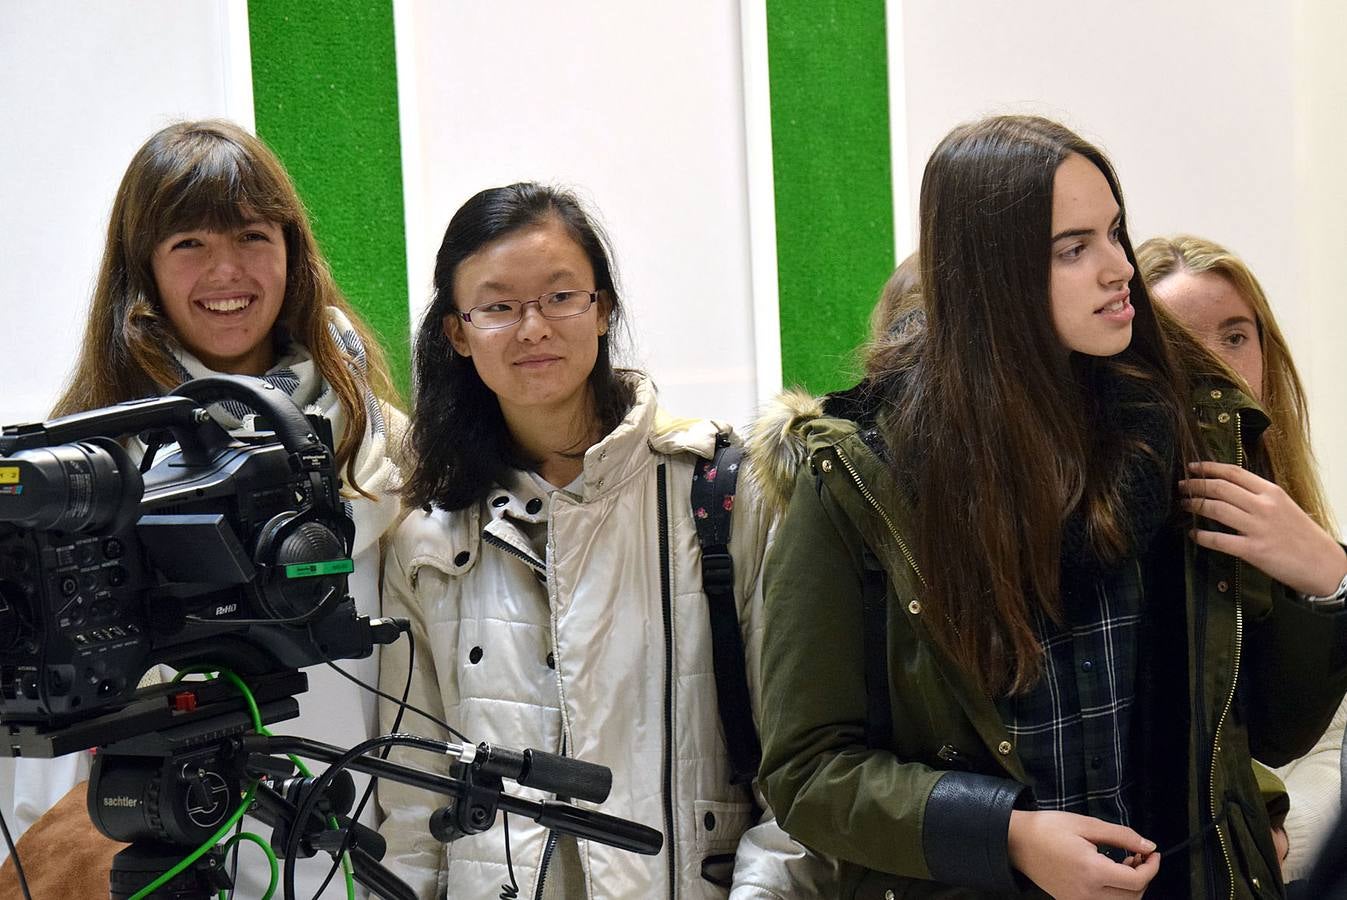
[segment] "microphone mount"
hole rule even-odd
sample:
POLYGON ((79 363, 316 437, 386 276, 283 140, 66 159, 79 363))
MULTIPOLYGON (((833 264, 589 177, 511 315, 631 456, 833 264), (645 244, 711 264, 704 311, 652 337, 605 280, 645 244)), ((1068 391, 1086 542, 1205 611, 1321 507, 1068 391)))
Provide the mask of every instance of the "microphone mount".
MULTIPOLYGON (((517 755, 528 755, 533 761, 521 784, 555 792, 574 791, 577 786, 597 796, 596 769, 611 777, 604 767, 537 751, 512 751, 486 744, 471 746, 405 734, 388 736, 389 741, 451 756, 463 764, 463 777, 439 775, 374 757, 354 754, 365 744, 350 751, 302 737, 249 735, 234 739, 239 752, 262 755, 292 753, 366 773, 377 778, 411 785, 452 798, 453 813, 437 810, 435 817, 443 828, 450 820, 464 834, 478 833, 492 826, 497 811, 523 816, 553 830, 647 856, 660 853, 664 835, 650 827, 558 800, 535 801, 504 793, 503 771, 510 772, 517 764, 517 755), (540 772, 546 773, 549 787, 540 783, 540 772)), ((314 791, 321 793, 331 768, 314 783, 314 791)), ((462 836, 449 827, 443 833, 448 840, 462 836)), ((307 813, 300 805, 301 818, 307 813)))

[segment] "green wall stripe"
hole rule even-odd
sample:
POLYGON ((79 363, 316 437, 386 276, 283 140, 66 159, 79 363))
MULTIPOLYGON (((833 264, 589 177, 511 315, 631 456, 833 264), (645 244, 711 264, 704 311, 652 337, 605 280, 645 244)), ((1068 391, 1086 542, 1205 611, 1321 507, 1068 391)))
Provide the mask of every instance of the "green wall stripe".
POLYGON ((407 396, 410 377, 410 332, 395 49, 391 0, 324 0, 296 3, 279 0, 249 0, 248 8, 257 132, 282 158, 309 210, 317 239, 347 297, 379 335, 400 390, 407 396))
POLYGON ((894 247, 885 12, 885 0, 775 0, 767 5, 767 18, 783 382, 825 392, 855 382, 857 347, 866 337, 866 318, 894 264, 894 247))

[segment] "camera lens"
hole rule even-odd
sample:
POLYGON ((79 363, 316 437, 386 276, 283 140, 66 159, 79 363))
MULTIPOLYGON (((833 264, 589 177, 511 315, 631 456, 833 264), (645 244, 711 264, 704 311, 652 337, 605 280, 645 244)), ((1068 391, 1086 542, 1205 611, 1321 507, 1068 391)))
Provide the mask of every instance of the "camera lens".
POLYGON ((143 491, 143 480, 124 449, 111 440, 93 439, 86 442, 23 450, 3 458, 4 465, 19 469, 11 491, 0 495, 0 521, 36 529, 72 532, 90 532, 121 524, 137 510, 143 491))

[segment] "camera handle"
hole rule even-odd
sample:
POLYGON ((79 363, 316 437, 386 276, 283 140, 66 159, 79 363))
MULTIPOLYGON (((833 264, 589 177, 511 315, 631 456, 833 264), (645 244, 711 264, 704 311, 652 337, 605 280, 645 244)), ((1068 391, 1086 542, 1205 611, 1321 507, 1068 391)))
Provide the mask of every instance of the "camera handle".
POLYGON ((96 438, 135 434, 149 428, 168 428, 181 448, 186 462, 191 465, 206 465, 229 440, 228 433, 202 410, 199 403, 187 396, 169 396, 128 402, 109 408, 77 413, 49 421, 6 426, 0 438, 0 455, 8 455, 21 450, 48 447, 96 438))
POLYGON ((288 395, 261 379, 246 376, 226 375, 213 375, 186 382, 170 392, 170 396, 185 396, 203 405, 223 400, 236 400, 246 405, 265 418, 285 448, 306 463, 320 455, 324 464, 329 453, 310 423, 288 395))
POLYGON ((263 380, 247 376, 215 375, 186 382, 162 397, 126 402, 108 408, 77 413, 49 421, 6 426, 0 438, 0 455, 8 455, 20 450, 59 445, 99 436, 108 437, 135 434, 148 428, 169 428, 182 451, 184 460, 189 465, 206 465, 230 440, 228 433, 204 412, 203 406, 222 400, 235 400, 264 415, 286 450, 297 455, 303 468, 325 462, 329 452, 309 422, 288 396, 263 380))

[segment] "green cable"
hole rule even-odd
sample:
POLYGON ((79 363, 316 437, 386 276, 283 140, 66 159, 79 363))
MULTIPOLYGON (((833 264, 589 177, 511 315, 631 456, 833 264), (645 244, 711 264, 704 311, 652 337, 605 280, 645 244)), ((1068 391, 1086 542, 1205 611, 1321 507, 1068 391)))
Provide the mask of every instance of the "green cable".
MULTIPOLYGON (((261 722, 260 711, 250 689, 232 670, 203 666, 195 666, 177 672, 170 683, 179 683, 187 674, 206 674, 213 679, 216 673, 232 684, 239 692, 245 700, 256 732, 264 736, 274 736, 261 722)), ((342 853, 341 861, 348 900, 354 900, 355 890, 353 872, 348 853, 342 853)), ((302 759, 292 754, 286 755, 305 778, 314 778, 313 774, 302 759)), ((333 830, 339 830, 340 826, 334 816, 328 816, 327 824, 333 830)))
POLYGON ((143 900, 185 870, 227 836, 229 832, 242 817, 250 806, 256 791, 256 781, 247 791, 240 806, 234 812, 210 838, 173 867, 131 896, 128 900, 143 900))
MULTIPOLYGON (((230 849, 240 841, 245 840, 252 842, 262 849, 268 860, 270 868, 270 882, 261 900, 270 900, 279 884, 279 867, 276 855, 267 841, 256 834, 249 832, 242 832, 227 840, 222 848, 223 853, 227 855, 230 849)), ((221 890, 219 894, 219 900, 227 900, 228 891, 221 890)))

